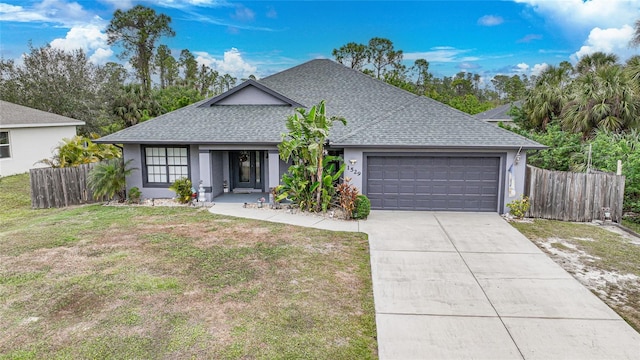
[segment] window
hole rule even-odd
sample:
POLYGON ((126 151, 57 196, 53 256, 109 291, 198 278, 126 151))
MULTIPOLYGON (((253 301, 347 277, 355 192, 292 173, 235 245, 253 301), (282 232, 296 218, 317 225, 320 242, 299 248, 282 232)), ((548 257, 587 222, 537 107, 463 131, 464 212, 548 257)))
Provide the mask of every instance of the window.
POLYGON ((146 183, 157 184, 170 184, 180 178, 189 176, 188 149, 185 147, 144 147, 144 155, 146 174, 146 183))
POLYGON ((5 131, 1 132, 0 133, 0 158, 10 158, 10 150, 9 137, 9 133, 5 131))

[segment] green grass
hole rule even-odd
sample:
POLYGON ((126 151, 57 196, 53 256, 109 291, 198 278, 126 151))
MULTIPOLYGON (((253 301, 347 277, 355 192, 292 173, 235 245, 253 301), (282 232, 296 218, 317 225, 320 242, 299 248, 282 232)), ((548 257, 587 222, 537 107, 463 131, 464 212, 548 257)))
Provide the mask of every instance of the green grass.
POLYGON ((640 223, 632 222, 633 221, 623 219, 622 221, 622 225, 635 232, 636 233, 640 234, 640 223))
MULTIPOLYGON (((619 274, 632 274, 640 277, 640 246, 631 242, 618 234, 597 226, 586 224, 537 219, 530 223, 513 222, 513 226, 530 239, 536 242, 544 242, 548 239, 562 239, 564 243, 572 244, 579 250, 591 256, 588 260, 582 262, 589 267, 619 274)), ((624 300, 614 299, 618 296, 601 298, 639 332, 640 330, 640 289, 636 286, 625 286, 611 283, 605 290, 610 294, 619 293, 624 295, 624 300)), ((565 252, 571 252, 575 251, 564 245, 556 242, 551 244, 552 247, 565 252)), ((560 261, 560 265, 567 265, 560 261)))
POLYGON ((0 339, 0 359, 153 358, 279 359, 284 358, 329 359, 369 359, 378 357, 367 240, 363 234, 331 232, 249 220, 214 216, 206 211, 187 207, 160 207, 87 205, 62 209, 32 210, 28 194, 28 175, 0 178, 0 300, 0 315, 3 330, 0 339))

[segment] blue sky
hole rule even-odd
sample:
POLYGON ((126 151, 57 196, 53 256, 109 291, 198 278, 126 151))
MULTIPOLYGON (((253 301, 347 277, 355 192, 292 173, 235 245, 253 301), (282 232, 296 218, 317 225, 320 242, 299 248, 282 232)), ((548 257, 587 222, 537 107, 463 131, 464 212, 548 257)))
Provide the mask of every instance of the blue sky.
POLYGON ((629 48, 628 43, 633 33, 633 23, 640 18, 640 1, 594 0, 414 1, 258 1, 172 0, 141 1, 121 0, 76 1, 64 0, 0 0, 0 57, 19 60, 27 50, 29 40, 37 47, 47 44, 64 49, 83 48, 94 62, 119 61, 115 56, 118 50, 107 45, 104 31, 116 8, 128 9, 137 4, 148 6, 171 17, 176 37, 163 39, 177 57, 182 49, 189 48, 198 60, 221 72, 242 78, 252 74, 262 77, 315 58, 332 58, 331 50, 349 42, 367 43, 371 37, 383 37, 392 40, 396 48, 404 51, 405 62, 408 67, 419 57, 429 61, 431 71, 437 76, 451 76, 462 70, 480 74, 487 80, 497 74, 536 74, 548 64, 553 65, 565 60, 575 63, 580 56, 597 51, 613 52, 623 61, 640 50, 629 48))

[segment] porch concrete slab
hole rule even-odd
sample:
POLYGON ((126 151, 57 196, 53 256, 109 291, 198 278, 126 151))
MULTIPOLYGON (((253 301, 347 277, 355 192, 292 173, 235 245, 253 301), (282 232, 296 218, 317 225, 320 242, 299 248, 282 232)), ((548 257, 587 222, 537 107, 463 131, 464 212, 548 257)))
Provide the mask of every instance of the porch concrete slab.
POLYGON ((530 317, 553 318, 591 319, 621 319, 616 313, 575 279, 477 279, 500 316, 505 317, 530 317))
POLYGON ((457 253, 377 251, 371 253, 372 273, 374 288, 374 294, 376 313, 423 314, 476 316, 493 316, 497 315, 473 276, 457 253))
POLYGON ((378 332, 378 337, 385 340, 379 342, 379 359, 523 359, 499 318, 495 317, 469 317, 377 314, 378 332))
POLYGON ((621 319, 615 320, 556 319, 514 318, 503 318, 504 323, 517 344, 525 359, 539 360, 568 358, 577 359, 640 359, 640 335, 621 319))
POLYGON ((485 253, 462 253, 460 254, 476 277, 480 279, 573 279, 573 277, 541 251, 537 254, 485 253))

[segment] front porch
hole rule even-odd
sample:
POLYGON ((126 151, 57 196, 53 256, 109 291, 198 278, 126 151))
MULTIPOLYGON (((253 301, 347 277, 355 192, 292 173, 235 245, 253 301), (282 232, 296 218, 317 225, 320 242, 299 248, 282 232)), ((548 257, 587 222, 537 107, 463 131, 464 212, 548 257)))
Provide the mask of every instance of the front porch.
POLYGON ((213 203, 241 203, 239 204, 249 203, 254 204, 258 202, 260 198, 265 198, 265 206, 268 206, 269 202, 269 193, 265 192, 257 192, 235 193, 231 192, 229 193, 224 193, 220 195, 213 198, 213 203))
POLYGON ((235 146, 227 146, 223 149, 219 146, 201 145, 199 149, 199 177, 205 189, 207 201, 235 203, 256 203, 258 199, 265 197, 265 203, 269 203, 269 190, 278 185, 283 174, 287 171, 289 164, 280 160, 278 151, 276 147, 254 148, 242 148, 235 146))

